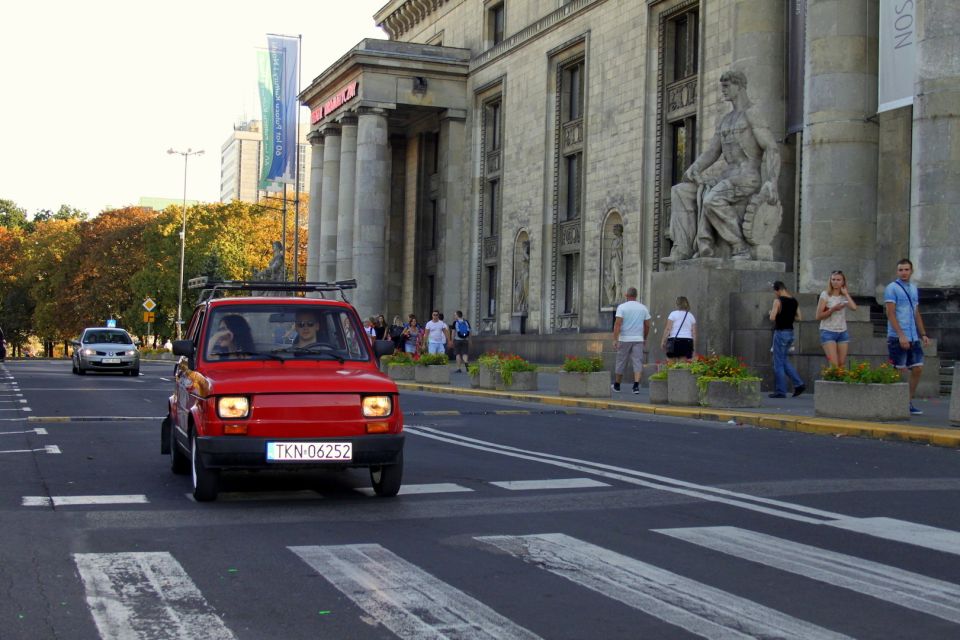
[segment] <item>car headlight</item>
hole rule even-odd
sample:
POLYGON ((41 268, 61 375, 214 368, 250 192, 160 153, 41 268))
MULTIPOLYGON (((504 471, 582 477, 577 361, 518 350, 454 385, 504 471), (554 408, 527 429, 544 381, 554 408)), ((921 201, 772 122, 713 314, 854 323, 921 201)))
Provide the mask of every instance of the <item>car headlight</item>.
POLYGON ((223 396, 218 399, 217 408, 218 415, 222 419, 233 419, 246 418, 249 414, 249 401, 247 397, 239 396, 223 396))
POLYGON ((363 416, 368 417, 382 417, 389 416, 392 411, 392 400, 390 396, 365 396, 362 401, 363 416))
POLYGON ((84 348, 82 351, 82 355, 89 356, 91 356, 96 355, 96 351, 94 349, 88 348, 84 348))

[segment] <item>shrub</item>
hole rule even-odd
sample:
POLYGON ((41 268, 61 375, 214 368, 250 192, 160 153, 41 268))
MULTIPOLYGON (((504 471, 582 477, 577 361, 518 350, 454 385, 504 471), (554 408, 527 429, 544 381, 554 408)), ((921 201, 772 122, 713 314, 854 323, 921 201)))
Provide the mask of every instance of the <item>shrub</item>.
POLYGON ((505 384, 509 386, 512 382, 512 377, 514 372, 532 372, 537 370, 537 366, 529 362, 520 356, 513 354, 501 354, 497 367, 505 384))
POLYGON ((391 365, 406 366, 412 366, 416 363, 412 355, 412 354, 404 352, 395 352, 394 354, 387 356, 381 356, 381 362, 385 362, 391 365))
POLYGON ((648 379, 651 380, 666 380, 668 376, 667 369, 662 369, 655 373, 650 375, 648 379))
POLYGON ((850 368, 844 368, 834 365, 824 368, 821 373, 822 380, 858 384, 890 384, 902 382, 900 372, 887 362, 873 368, 867 361, 857 363, 851 362, 850 368))
POLYGON ((697 384, 699 389, 705 392, 710 382, 714 381, 733 382, 739 383, 754 382, 761 379, 748 368, 743 360, 733 356, 711 354, 707 356, 699 356, 691 362, 689 368, 693 374, 697 376, 697 384))
POLYGON ((421 366, 444 365, 449 364, 449 357, 445 354, 421 354, 416 363, 421 366))
POLYGON ((480 368, 479 364, 474 363, 470 363, 467 367, 468 374, 472 377, 479 377, 480 368))
POLYGON ((562 371, 569 372, 588 373, 604 371, 603 359, 599 356, 585 357, 571 356, 567 356, 562 367, 562 371))

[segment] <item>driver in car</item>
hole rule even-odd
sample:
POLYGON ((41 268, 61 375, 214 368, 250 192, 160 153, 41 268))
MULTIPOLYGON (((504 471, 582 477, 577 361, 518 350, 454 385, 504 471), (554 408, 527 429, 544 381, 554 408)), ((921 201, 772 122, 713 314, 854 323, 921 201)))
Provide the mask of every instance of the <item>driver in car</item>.
POLYGON ((297 335, 293 343, 293 347, 306 347, 318 343, 319 319, 319 314, 309 310, 298 310, 295 315, 295 322, 294 324, 297 335))

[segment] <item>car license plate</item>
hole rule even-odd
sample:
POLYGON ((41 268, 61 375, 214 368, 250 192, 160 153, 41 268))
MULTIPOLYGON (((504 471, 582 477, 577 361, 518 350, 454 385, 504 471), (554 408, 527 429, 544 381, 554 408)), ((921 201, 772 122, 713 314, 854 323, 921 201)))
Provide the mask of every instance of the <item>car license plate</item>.
POLYGON ((103 358, 102 360, 102 364, 118 364, 121 362, 120 358, 103 358))
POLYGON ((267 460, 279 462, 320 461, 352 461, 352 442, 267 442, 267 460))

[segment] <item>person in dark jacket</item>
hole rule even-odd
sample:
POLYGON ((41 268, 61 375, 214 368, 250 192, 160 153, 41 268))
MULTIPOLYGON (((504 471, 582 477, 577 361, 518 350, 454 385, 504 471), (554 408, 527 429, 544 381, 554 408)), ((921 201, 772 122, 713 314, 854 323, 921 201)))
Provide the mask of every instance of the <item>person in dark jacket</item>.
POLYGON ((774 392, 768 395, 772 398, 785 398, 787 391, 786 379, 789 377, 794 386, 793 397, 798 396, 804 392, 805 388, 803 381, 789 360, 789 351, 794 341, 794 322, 801 320, 798 302, 789 292, 782 281, 775 281, 773 285, 775 299, 768 318, 774 323, 773 356, 773 363, 775 386, 774 392))

